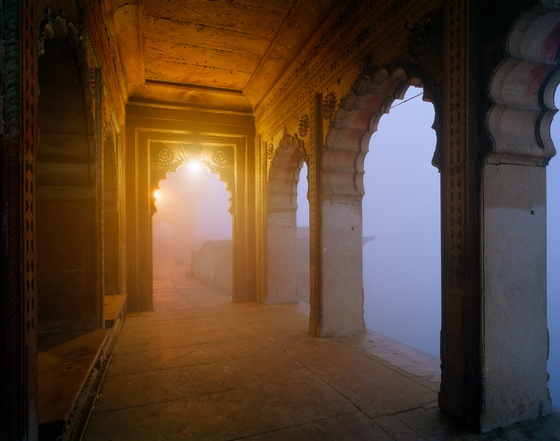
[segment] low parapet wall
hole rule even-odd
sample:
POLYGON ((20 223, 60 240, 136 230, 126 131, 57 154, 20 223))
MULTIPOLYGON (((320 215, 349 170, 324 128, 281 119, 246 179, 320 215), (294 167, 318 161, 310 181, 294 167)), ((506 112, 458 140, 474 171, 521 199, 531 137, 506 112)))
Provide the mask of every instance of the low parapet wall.
POLYGON ((192 272, 195 278, 203 282, 228 295, 232 295, 232 244, 231 240, 222 240, 220 241, 208 241, 203 244, 198 251, 192 253, 191 262, 192 272))

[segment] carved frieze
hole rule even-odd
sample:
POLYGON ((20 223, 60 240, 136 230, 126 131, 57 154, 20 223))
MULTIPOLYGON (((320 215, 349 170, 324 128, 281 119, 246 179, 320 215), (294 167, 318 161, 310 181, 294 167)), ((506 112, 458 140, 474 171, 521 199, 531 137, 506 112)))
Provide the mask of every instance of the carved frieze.
POLYGON ((324 119, 330 122, 332 119, 337 108, 337 97, 335 92, 329 92, 324 96, 321 109, 323 118, 324 119))
POLYGON ((3 16, 2 50, 2 84, 2 116, 3 118, 2 131, 8 141, 14 141, 19 137, 20 109, 20 95, 19 82, 20 62, 19 58, 20 54, 19 35, 19 17, 17 13, 18 8, 14 7, 6 7, 3 16))
POLYGON ((231 165, 233 159, 231 154, 233 150, 229 149, 227 150, 222 148, 218 148, 214 153, 212 157, 213 162, 218 166, 222 167, 227 165, 231 165))
POLYGON ((174 141, 149 141, 150 151, 151 173, 152 188, 156 186, 158 181, 165 178, 166 173, 174 170, 193 161, 199 162, 208 168, 212 172, 217 174, 222 181, 226 183, 226 187, 233 188, 234 180, 235 146, 214 145, 210 144, 187 143, 174 141))
POLYGON ((173 150, 165 145, 166 144, 161 144, 156 147, 157 162, 168 165, 173 163, 175 160, 175 156, 173 150))
POLYGON ((93 0, 83 0, 79 2, 79 14, 82 20, 80 30, 80 34, 86 43, 90 48, 96 59, 96 65, 100 66, 102 70, 103 84, 107 97, 110 102, 113 109, 115 119, 120 126, 124 126, 125 112, 124 103, 128 98, 121 68, 117 64, 118 56, 113 52, 117 46, 113 40, 113 35, 111 31, 107 26, 107 22, 103 19, 105 3, 93 0))
POLYGON ((300 117, 298 125, 298 135, 303 138, 308 134, 309 130, 309 123, 310 125, 309 118, 309 114, 305 114, 300 117))
POLYGON ((443 16, 441 12, 435 14, 427 15, 408 25, 410 32, 407 39, 407 51, 413 61, 419 61, 424 55, 441 41, 443 29, 443 16))
POLYGON ((346 4, 320 37, 312 41, 302 53, 298 63, 271 92, 256 110, 255 114, 259 131, 266 136, 274 132, 287 123, 290 117, 297 113, 302 104, 310 102, 317 93, 323 93, 329 88, 339 83, 343 77, 352 70, 355 79, 360 66, 368 53, 372 51, 392 36, 396 38, 404 38, 408 34, 404 23, 417 23, 422 16, 432 17, 423 21, 415 27, 417 42, 411 49, 418 52, 427 48, 431 42, 431 31, 436 32, 437 19, 427 12, 439 10, 442 2, 431 0, 402 0, 397 3, 393 1, 377 2, 374 8, 369 1, 359 1, 346 4))
POLYGON ((266 143, 265 141, 264 145, 265 145, 267 160, 270 161, 271 161, 274 155, 274 150, 275 152, 274 145, 272 142, 266 143))
POLYGON ((4 0, 0 6, 0 179, 2 183, 0 190, 2 225, 2 233, 0 257, 2 264, 0 271, 2 297, 0 305, 5 312, 2 362, 0 366, 4 379, 3 393, 0 398, 2 405, 2 433, 13 439, 37 439, 36 405, 37 401, 37 317, 35 215, 35 166, 38 138, 37 36, 36 3, 32 1, 18 0, 4 0))
POLYGON ((40 23, 38 40, 39 50, 39 55, 43 54, 45 50, 45 40, 55 38, 63 40, 66 38, 71 48, 77 48, 81 39, 83 39, 83 35, 81 32, 83 28, 82 24, 69 20, 66 16, 64 9, 54 10, 48 4, 45 8, 44 16, 40 23))

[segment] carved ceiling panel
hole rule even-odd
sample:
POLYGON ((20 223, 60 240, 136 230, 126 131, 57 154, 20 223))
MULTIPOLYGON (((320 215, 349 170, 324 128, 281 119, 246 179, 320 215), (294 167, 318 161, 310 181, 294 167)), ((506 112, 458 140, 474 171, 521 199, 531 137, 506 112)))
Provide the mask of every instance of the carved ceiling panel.
POLYGON ((157 97, 173 103, 192 96, 184 91, 196 92, 198 101, 215 103, 215 94, 227 93, 221 105, 239 107, 244 98, 247 111, 255 107, 287 68, 338 2, 334 0, 311 1, 305 0, 217 0, 212 1, 202 0, 137 0, 133 1, 111 0, 108 6, 117 38, 125 76, 128 82, 131 99, 152 101, 157 97))

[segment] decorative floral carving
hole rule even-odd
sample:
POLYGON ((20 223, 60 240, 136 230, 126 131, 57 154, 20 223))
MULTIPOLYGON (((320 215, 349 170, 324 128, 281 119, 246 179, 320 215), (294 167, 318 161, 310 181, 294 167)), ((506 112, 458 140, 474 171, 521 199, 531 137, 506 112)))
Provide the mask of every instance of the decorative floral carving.
POLYGON ((230 156, 232 156, 224 149, 217 149, 214 153, 212 157, 213 162, 217 165, 220 166, 224 166, 231 162, 230 160, 230 156))
POLYGON ((164 146, 161 146, 158 152, 157 156, 158 162, 165 164, 170 164, 175 160, 173 151, 169 148, 164 146))
POLYGON ((441 13, 433 16, 425 16, 421 18, 409 27, 410 31, 407 43, 407 50, 412 59, 416 60, 421 57, 441 40, 442 32, 442 20, 441 13))
POLYGON ((322 110, 323 118, 327 120, 331 120, 334 115, 336 108, 337 97, 335 92, 329 92, 324 98, 322 104, 322 110))
POLYGON ((274 155, 274 146, 272 142, 267 144, 265 142, 267 158, 270 162, 271 161, 274 155))
POLYGON ((359 47, 366 42, 369 37, 370 37, 371 33, 370 29, 366 28, 356 36, 356 46, 359 47))
POLYGON ((302 116, 301 115, 298 126, 298 133, 300 137, 305 137, 307 134, 309 130, 309 116, 310 115, 306 114, 302 116))
POLYGON ((64 11, 62 8, 59 12, 55 12, 48 6, 46 6, 44 18, 41 21, 39 28, 39 33, 38 37, 39 45, 39 55, 44 54, 44 40, 53 38, 66 39, 71 47, 76 48, 82 38, 80 31, 81 26, 74 23, 68 20, 64 11))
POLYGON ((2 59, 3 63, 2 80, 2 107, 4 119, 2 121, 2 132, 7 139, 12 142, 18 139, 19 135, 20 121, 20 86, 19 77, 20 69, 19 54, 20 46, 18 6, 17 8, 14 1, 14 7, 3 10, 5 23, 2 37, 2 59))

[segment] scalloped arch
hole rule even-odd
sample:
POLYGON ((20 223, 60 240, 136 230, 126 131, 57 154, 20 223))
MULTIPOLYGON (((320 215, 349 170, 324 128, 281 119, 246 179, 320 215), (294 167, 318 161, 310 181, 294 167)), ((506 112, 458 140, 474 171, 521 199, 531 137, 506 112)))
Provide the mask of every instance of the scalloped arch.
POLYGON ((560 41, 560 6, 555 2, 543 0, 540 4, 551 8, 535 7, 526 12, 516 23, 506 43, 506 51, 507 55, 496 69, 490 83, 490 97, 494 103, 487 113, 486 123, 492 143, 491 150, 485 159, 487 163, 504 163, 545 166, 556 153, 550 134, 550 126, 553 116, 557 112, 554 102, 554 93, 560 81, 559 59, 560 41))
POLYGON ((355 82, 350 93, 342 100, 341 105, 334 116, 327 136, 321 165, 322 171, 322 194, 326 197, 333 199, 340 198, 361 200, 365 192, 363 183, 364 165, 365 156, 369 150, 369 143, 371 136, 377 129, 378 123, 382 115, 387 114, 394 100, 403 98, 409 86, 422 86, 422 82, 416 77, 408 77, 404 68, 397 68, 392 70, 380 69, 370 76, 362 74, 355 82))
MULTIPOLYGON (((229 202, 228 210, 233 216, 233 171, 227 169, 223 167, 218 166, 210 161, 204 156, 196 157, 196 161, 200 163, 211 173, 217 175, 219 180, 224 183, 225 189, 228 193, 228 204, 229 202)), ((157 167, 152 161, 151 168, 151 178, 152 210, 152 216, 156 211, 154 192, 159 188, 159 183, 163 180, 167 179, 169 173, 175 173, 182 167, 186 167, 188 164, 178 161, 167 164, 162 167, 157 167)))
POLYGON ((305 152, 298 141, 289 137, 285 137, 276 150, 272 159, 268 182, 268 213, 278 212, 295 211, 297 208, 297 187, 299 179, 299 174, 305 159, 305 152))

